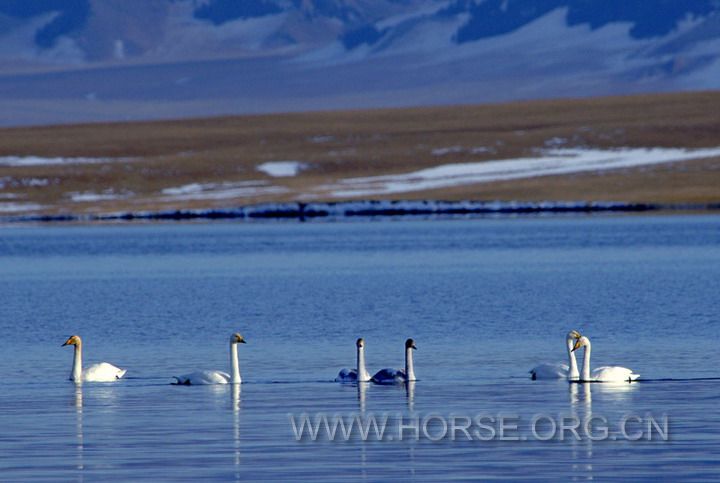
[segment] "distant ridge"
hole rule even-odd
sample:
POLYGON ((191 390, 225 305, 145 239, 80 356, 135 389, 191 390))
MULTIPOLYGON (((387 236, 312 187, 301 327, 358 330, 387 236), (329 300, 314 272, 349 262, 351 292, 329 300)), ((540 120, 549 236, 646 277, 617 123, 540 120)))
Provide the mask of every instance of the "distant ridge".
POLYGON ((0 123, 7 126, 95 121, 162 119, 214 115, 379 107, 398 107, 495 102, 530 99, 720 89, 720 3, 714 0, 453 0, 261 0, 158 0, 143 2, 120 0, 5 0, 0 3, 0 123))

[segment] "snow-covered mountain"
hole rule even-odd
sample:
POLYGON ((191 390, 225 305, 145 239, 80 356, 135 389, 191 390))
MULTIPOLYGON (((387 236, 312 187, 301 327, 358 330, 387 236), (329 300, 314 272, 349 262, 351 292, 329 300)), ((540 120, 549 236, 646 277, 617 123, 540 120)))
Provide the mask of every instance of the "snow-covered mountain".
POLYGON ((720 0, 439 0, 1 0, 0 15, 0 124, 13 124, 297 110, 305 109, 479 102, 548 97, 592 95, 720 88, 720 0))

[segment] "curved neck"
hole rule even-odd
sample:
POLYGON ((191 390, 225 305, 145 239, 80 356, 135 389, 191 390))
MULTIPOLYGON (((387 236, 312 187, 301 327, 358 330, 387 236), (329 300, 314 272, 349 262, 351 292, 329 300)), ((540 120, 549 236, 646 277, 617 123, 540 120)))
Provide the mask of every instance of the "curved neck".
POLYGON ((572 349, 574 345, 574 338, 568 338, 566 342, 569 362, 568 380, 579 380, 579 374, 576 356, 572 349))
POLYGON ((407 347, 405 351, 405 368, 406 376, 408 381, 412 381, 416 380, 414 371, 413 356, 413 350, 411 347, 407 347))
POLYGON ((231 383, 238 384, 242 382, 240 372, 238 356, 238 352, 237 343, 231 343, 230 346, 231 377, 231 383))
POLYGON ((583 360, 583 364, 581 378, 582 381, 591 381, 590 372, 590 367, 591 345, 589 340, 586 345, 583 360))
POLYGON ((357 373, 358 381, 363 382, 370 381, 370 376, 365 366, 365 362, 364 347, 360 345, 357 349, 357 373))
POLYGON ((82 347, 80 343, 79 343, 74 346, 73 368, 70 379, 76 382, 82 382, 82 347))

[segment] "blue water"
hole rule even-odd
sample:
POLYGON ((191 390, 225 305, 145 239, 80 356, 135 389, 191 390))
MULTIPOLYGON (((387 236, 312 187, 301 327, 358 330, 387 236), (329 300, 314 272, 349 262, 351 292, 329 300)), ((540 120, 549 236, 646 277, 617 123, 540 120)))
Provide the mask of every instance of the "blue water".
POLYGON ((717 301, 720 272, 720 216, 640 217, 634 216, 420 221, 128 225, 100 226, 5 227, 0 230, 0 332, 4 343, 0 360, 0 469, 3 480, 186 480, 190 479, 363 480, 542 479, 713 479, 720 473, 720 358, 717 347, 720 324, 717 301), (518 418, 520 441, 412 438, 388 441, 295 440, 290 414, 403 417, 505 415, 518 418), (634 441, 575 439, 541 441, 530 432, 529 421, 536 415, 604 418, 614 424, 629 415, 669 420, 669 438, 634 441), (577 384, 530 380, 526 372, 536 363, 565 361, 564 336, 573 327, 593 340, 592 366, 615 364, 633 368, 646 381, 631 385, 577 384), (413 388, 341 385, 331 382, 341 367, 354 367, 354 340, 365 337, 369 370, 402 366, 404 338, 415 338, 418 381, 413 388), (229 387, 175 387, 170 376, 198 369, 228 370, 228 336, 239 330, 249 343, 239 348, 244 383, 238 392, 229 387), (73 349, 60 346, 71 333, 83 336, 86 362, 108 361, 129 370, 125 379, 115 383, 75 385, 68 381, 73 349))

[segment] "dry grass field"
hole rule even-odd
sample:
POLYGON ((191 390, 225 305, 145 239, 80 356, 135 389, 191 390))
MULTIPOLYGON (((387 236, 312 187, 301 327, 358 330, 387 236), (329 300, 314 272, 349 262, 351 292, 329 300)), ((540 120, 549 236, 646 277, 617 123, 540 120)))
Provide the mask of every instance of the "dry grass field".
MULTIPOLYGON (((616 148, 639 147, 720 148, 720 91, 587 99, 520 102, 508 104, 246 116, 152 122, 73 125, 0 129, 0 161, 10 157, 73 158, 100 158, 91 163, 69 163, 13 166, 0 162, 0 215, 23 213, 94 213, 182 208, 230 207, 272 201, 341 201, 332 188, 346 178, 401 174, 445 164, 532 157, 548 147, 616 148), (299 161, 306 167, 295 176, 273 177, 257 170, 261 162, 299 161), (171 196, 164 190, 195 184, 204 185, 201 196, 171 196)), ((531 201, 606 200, 660 203, 720 203, 720 157, 669 164, 472 184, 365 197, 374 199, 515 200, 531 201)))

